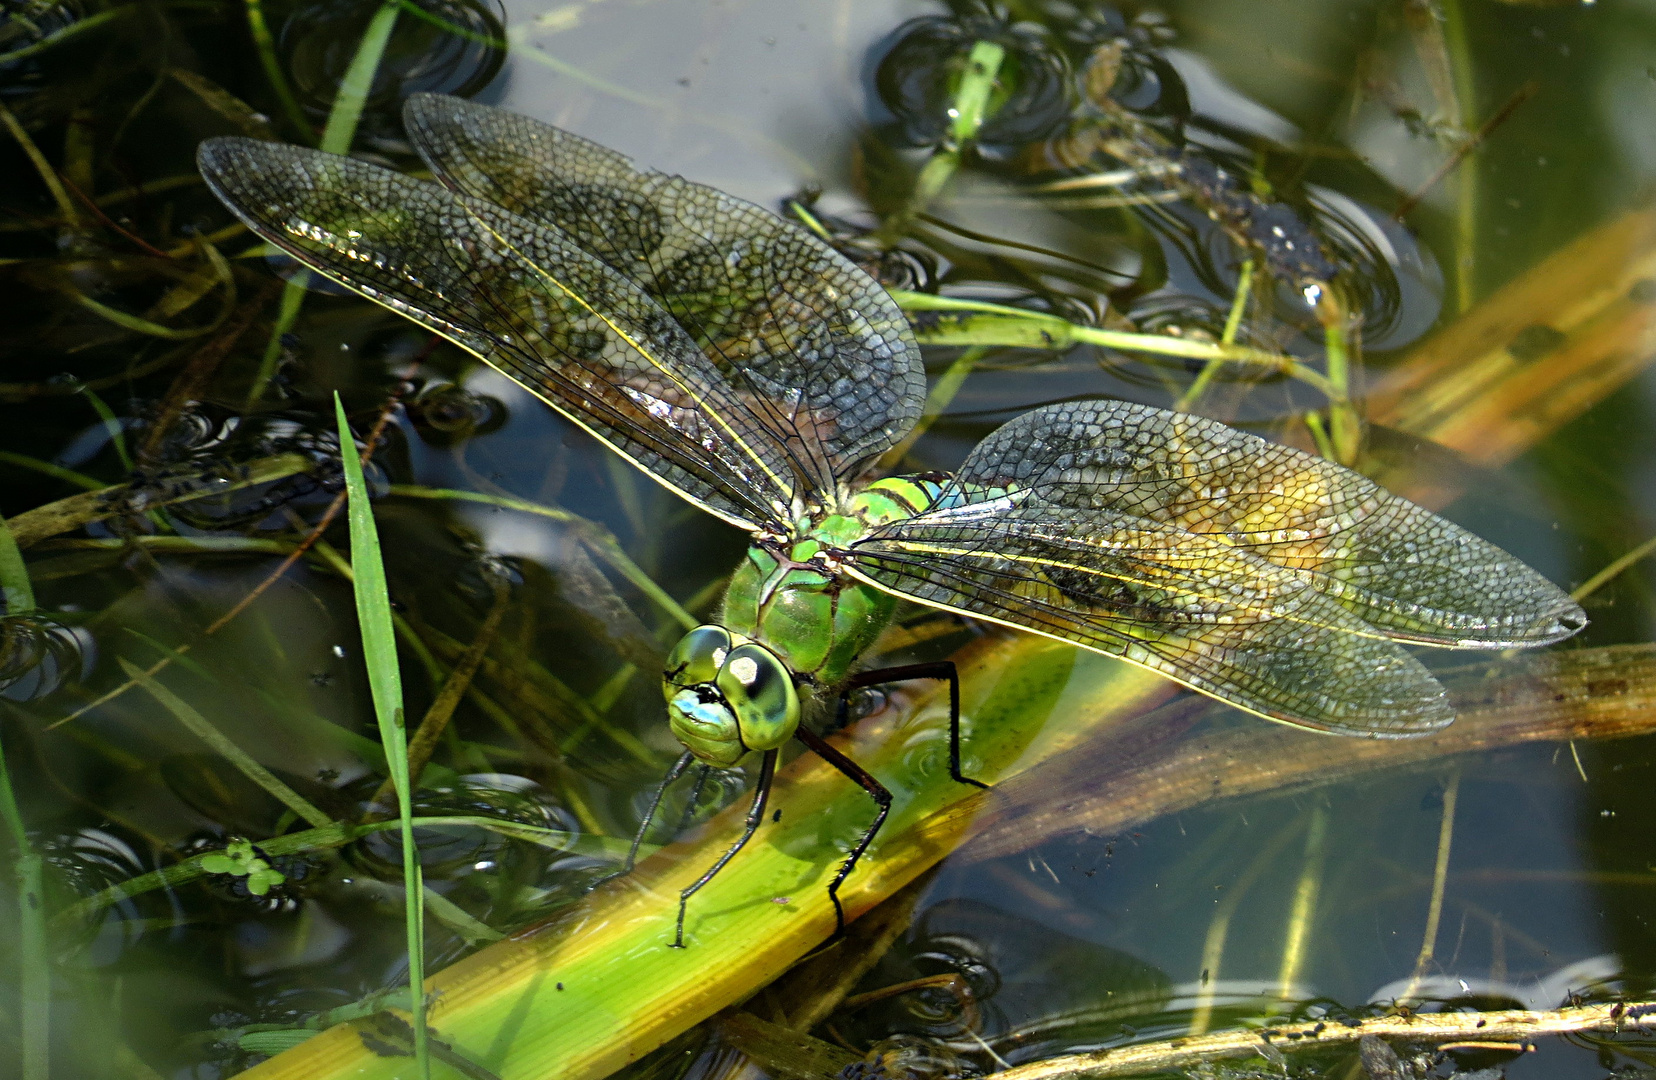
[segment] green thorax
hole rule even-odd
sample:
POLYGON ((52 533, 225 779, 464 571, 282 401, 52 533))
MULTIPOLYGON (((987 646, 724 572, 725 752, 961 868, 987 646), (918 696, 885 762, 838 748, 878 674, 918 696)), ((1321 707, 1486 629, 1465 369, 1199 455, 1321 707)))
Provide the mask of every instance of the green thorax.
POLYGON ((825 688, 840 683, 888 624, 896 604, 893 595, 861 583, 838 570, 836 555, 881 525, 914 516, 932 505, 940 493, 942 476, 919 476, 880 479, 852 496, 834 512, 802 518, 788 537, 756 543, 735 571, 725 597, 723 625, 768 647, 796 673, 825 688))

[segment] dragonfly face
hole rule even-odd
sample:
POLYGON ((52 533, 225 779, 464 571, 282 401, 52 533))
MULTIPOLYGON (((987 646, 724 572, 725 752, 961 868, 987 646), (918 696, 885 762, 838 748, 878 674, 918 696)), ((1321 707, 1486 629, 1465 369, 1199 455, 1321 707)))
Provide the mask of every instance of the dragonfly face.
POLYGON ((667 658, 663 681, 670 725, 676 737, 697 760, 719 767, 732 767, 752 752, 776 750, 793 738, 802 713, 793 677, 786 664, 769 649, 722 626, 704 625, 688 632, 667 658))

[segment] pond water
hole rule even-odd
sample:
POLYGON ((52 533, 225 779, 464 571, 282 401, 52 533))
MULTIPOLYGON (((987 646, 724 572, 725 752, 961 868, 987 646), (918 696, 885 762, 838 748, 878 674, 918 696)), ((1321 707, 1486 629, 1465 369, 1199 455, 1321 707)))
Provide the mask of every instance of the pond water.
MULTIPOLYGON (((405 0, 349 144, 367 162, 416 171, 398 110, 413 92, 451 93, 527 115, 814 226, 894 289, 1013 306, 1049 335, 911 309, 938 408, 894 471, 953 470, 992 429, 1037 405, 1100 398, 1187 409, 1352 464, 1584 594, 1590 626, 1544 653, 1418 651, 1463 711, 1448 733, 1406 743, 1349 741, 1278 727, 1162 681, 938 610, 904 605, 876 654, 903 663, 961 661, 969 738, 1022 672, 1057 673, 1020 699, 1029 729, 963 847, 921 857, 906 824, 873 851, 854 914, 897 892, 790 979, 764 986, 832 929, 824 871, 856 833, 825 823, 813 870, 762 912, 711 905, 681 954, 659 932, 624 958, 633 979, 685 985, 683 1021, 627 1014, 625 987, 600 999, 617 1057, 538 1059, 504 1035, 487 1042, 433 1005, 437 1076, 976 1076, 1069 1054, 1210 1035, 1501 1009, 1545 1010, 1656 998, 1656 673, 1656 561, 1618 561, 1656 534, 1655 352, 1656 4, 1400 0, 974 5, 853 0, 405 0), (1005 50, 981 127, 952 143, 949 114, 975 41, 1005 50), (1221 339, 1301 360, 1310 377, 1198 358, 1221 339), (1183 356, 1049 336, 1055 326, 1165 336, 1183 356), (730 1018, 788 1025, 819 1004, 793 1052, 730 1018), (817 928, 809 944, 772 929, 783 907, 817 928), (1306 282, 1333 280, 1342 311, 1307 306, 1306 282), (1350 402, 1326 392, 1345 356, 1350 402)), ((230 133, 317 145, 363 40, 393 9, 366 2, 5 2, 0 30, 0 509, 20 544, 36 610, 9 573, 0 695, 5 874, 0 896, 0 1076, 159 1077, 417 1075, 385 1021, 350 1036, 370 1066, 278 1056, 372 995, 408 987, 402 852, 395 830, 284 847, 281 837, 374 815, 386 775, 350 582, 333 393, 341 394, 359 442, 383 425, 369 468, 410 718, 448 717, 415 797, 417 814, 469 820, 416 830, 427 893, 425 970, 437 974, 504 934, 604 936, 622 857, 674 755, 656 676, 686 617, 711 618, 748 537, 639 475, 591 436, 475 357, 348 291, 297 276, 208 194, 193 164, 200 140, 230 133), (282 805, 246 764, 259 762, 304 803, 282 805)), ((1594 1079, 1656 1075, 1656 1042, 1632 1026, 1558 1038, 1400 1036, 1164 1062, 1141 1075, 1594 1079)), ((688 838, 654 863, 703 866, 756 779, 753 763, 674 790, 660 816, 688 838)), ((931 689, 901 686, 855 695, 858 745, 941 743, 931 689)), ((769 806, 866 823, 871 804, 796 772, 769 806)), ((764 831, 727 871, 735 879, 804 834, 764 831)), ((669 927, 678 885, 644 898, 669 927)))

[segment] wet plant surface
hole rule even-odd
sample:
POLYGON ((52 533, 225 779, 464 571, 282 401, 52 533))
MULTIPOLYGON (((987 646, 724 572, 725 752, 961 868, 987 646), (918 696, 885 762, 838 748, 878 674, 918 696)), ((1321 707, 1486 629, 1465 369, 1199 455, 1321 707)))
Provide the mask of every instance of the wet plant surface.
MULTIPOLYGON (((0 507, 14 543, 0 543, 0 749, 7 876, 0 885, 0 1061, 20 1078, 341 1075, 284 1052, 340 1022, 372 1075, 976 1077, 1081 1053, 1098 1076, 1590 1078, 1654 1075, 1651 798, 1656 701, 1650 549, 1656 520, 1650 360, 1656 216, 1647 203, 1656 26, 1639 7, 1441 3, 1087 5, 587 3, 172 3, 5 4, 0 30, 0 507), (626 970, 699 981, 676 1028, 627 1012, 635 987, 603 987, 600 1045, 537 1060, 531 1036, 477 1035, 439 973, 428 1041, 410 1026, 405 880, 420 867, 425 972, 560 940, 600 953, 618 911, 673 912, 679 865, 700 873, 758 770, 718 770, 669 790, 644 853, 684 836, 636 877, 611 882, 677 748, 662 719, 661 664, 686 627, 714 616, 746 536, 674 497, 469 353, 269 251, 213 198, 194 169, 200 140, 229 134, 313 146, 418 174, 400 108, 416 92, 452 93, 533 116, 765 206, 829 241, 893 292, 920 340, 931 386, 920 435, 887 455, 888 472, 949 470, 1001 423, 1042 404, 1103 397, 1195 412, 1350 465, 1510 551, 1583 601, 1587 630, 1540 654, 1420 653, 1461 715, 1444 734, 1403 742, 1342 741, 1271 725, 1147 675, 945 612, 903 605, 870 662, 962 664, 970 755, 1004 769, 991 795, 902 822, 865 863, 847 936, 786 972, 833 924, 767 969, 788 922, 820 921, 825 873, 873 810, 851 784, 795 771, 754 843, 725 873, 766 899, 709 909, 682 953, 658 933, 626 970), (334 394, 342 396, 381 543, 410 747, 388 754, 378 725, 358 597, 364 549, 348 530, 334 394), (818 867, 773 889, 764 869, 781 849, 818 867), (417 776, 399 829, 397 770, 417 776)), ((938 745, 934 687, 899 685, 858 692, 849 737, 927 802, 938 745)), ((565 957, 535 974, 534 1006, 557 1025, 564 977, 565 957)))

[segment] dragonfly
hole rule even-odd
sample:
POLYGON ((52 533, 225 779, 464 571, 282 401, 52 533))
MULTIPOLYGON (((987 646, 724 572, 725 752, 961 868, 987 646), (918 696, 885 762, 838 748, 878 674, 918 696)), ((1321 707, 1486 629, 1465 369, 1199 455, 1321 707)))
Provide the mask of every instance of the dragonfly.
POLYGON ((917 425, 927 388, 919 350, 905 315, 873 278, 812 232, 709 186, 646 168, 590 140, 517 114, 451 97, 416 93, 404 105, 406 134, 436 182, 309 149, 235 137, 205 140, 197 164, 211 191, 260 238, 312 270, 420 324, 491 365, 682 498, 751 535, 750 549, 731 575, 719 620, 691 629, 669 653, 662 682, 669 725, 683 747, 637 834, 642 840, 668 786, 689 769, 734 768, 758 758, 758 780, 740 837, 680 897, 674 946, 683 946, 687 902, 749 842, 762 822, 780 751, 796 739, 870 794, 876 814, 836 869, 827 889, 843 930, 839 890, 873 840, 893 803, 888 790, 819 734, 835 698, 842 723, 852 690, 910 679, 946 680, 950 698, 949 775, 963 784, 987 786, 963 772, 959 675, 948 661, 871 670, 859 666, 904 600, 1055 639, 1139 665, 1252 714, 1322 732, 1385 738, 1428 734, 1454 719, 1443 688, 1404 645, 1499 649, 1555 643, 1586 625, 1571 597, 1512 555, 1335 463, 1201 417, 1117 400, 1073 400, 1033 409, 989 434, 954 472, 877 477, 877 461, 917 425))

